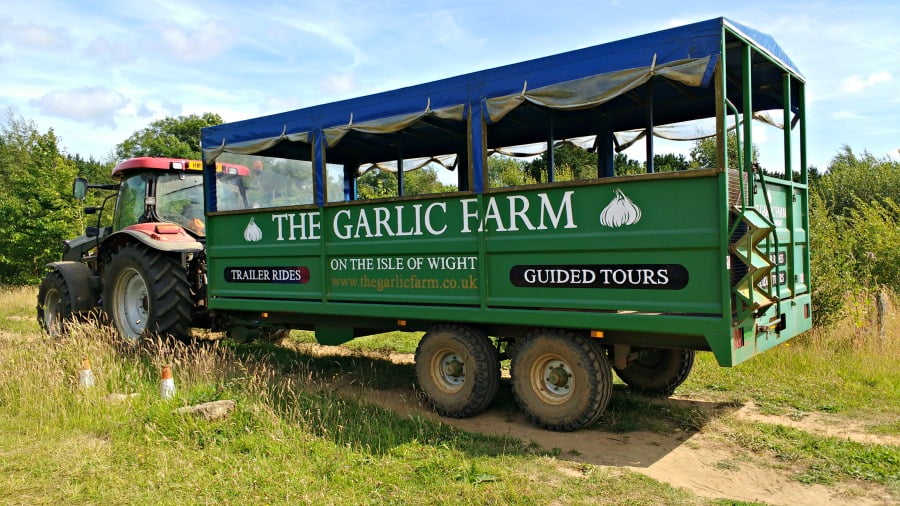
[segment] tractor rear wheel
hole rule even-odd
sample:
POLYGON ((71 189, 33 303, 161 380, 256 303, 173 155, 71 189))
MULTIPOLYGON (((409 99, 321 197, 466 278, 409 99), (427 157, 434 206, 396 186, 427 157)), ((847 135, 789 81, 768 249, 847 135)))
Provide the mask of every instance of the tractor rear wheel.
POLYGON ((154 334, 186 340, 190 334, 192 303, 186 271, 176 257, 131 244, 125 246, 115 253, 104 272, 103 306, 110 320, 122 337, 133 342, 154 334))

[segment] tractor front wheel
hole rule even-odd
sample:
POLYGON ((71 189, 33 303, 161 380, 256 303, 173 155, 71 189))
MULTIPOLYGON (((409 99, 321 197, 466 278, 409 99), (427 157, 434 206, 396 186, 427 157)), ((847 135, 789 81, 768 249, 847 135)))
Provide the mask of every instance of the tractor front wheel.
POLYGON ((103 306, 110 320, 122 337, 135 343, 147 336, 154 334, 182 339, 189 338, 192 306, 189 284, 185 270, 176 257, 135 245, 127 245, 114 254, 104 273, 103 306))
POLYGON ((41 327, 50 337, 60 337, 66 334, 68 323, 74 318, 73 305, 70 289, 60 271, 53 270, 46 275, 41 284, 38 293, 37 317, 41 327))

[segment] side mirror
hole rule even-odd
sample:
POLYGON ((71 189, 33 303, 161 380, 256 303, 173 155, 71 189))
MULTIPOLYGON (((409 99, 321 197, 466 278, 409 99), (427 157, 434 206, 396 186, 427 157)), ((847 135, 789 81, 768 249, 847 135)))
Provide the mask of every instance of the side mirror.
POLYGON ((88 187, 88 181, 83 178, 79 177, 74 180, 73 185, 73 195, 75 199, 80 200, 84 200, 88 187))
POLYGON ((100 229, 98 227, 92 226, 88 226, 85 231, 85 235, 88 237, 98 237, 100 233, 100 229))

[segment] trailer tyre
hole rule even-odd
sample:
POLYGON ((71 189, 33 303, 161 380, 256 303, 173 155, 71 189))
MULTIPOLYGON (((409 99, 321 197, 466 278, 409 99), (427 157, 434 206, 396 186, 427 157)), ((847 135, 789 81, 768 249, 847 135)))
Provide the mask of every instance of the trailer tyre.
POLYGON ((499 388, 500 371, 497 351, 487 336, 474 328, 458 325, 438 325, 427 332, 420 341, 415 354, 415 365, 418 382, 436 411, 441 415, 458 418, 473 416, 485 410, 493 400, 499 388))
POLYGON ((130 341, 136 342, 149 335, 154 334, 182 339, 189 338, 192 304, 186 271, 175 257, 132 244, 125 246, 115 253, 104 272, 103 306, 110 320, 121 336, 130 341))
POLYGON ((65 279, 59 271, 53 270, 46 275, 42 281, 38 293, 37 317, 42 330, 52 337, 61 337, 67 333, 67 324, 73 320, 76 314, 73 310, 73 303, 70 291, 65 279))
POLYGON ((634 390, 642 393, 668 396, 687 379, 694 363, 695 355, 694 350, 669 349, 633 348, 631 353, 638 353, 638 358, 627 365, 626 369, 616 369, 617 375, 634 390))
POLYGON ((516 344, 516 351, 511 360, 512 390, 517 403, 533 423, 549 430, 564 431, 578 430, 597 421, 607 406, 612 394, 611 366, 601 348, 594 343, 567 331, 543 329, 531 332, 524 341, 516 344))

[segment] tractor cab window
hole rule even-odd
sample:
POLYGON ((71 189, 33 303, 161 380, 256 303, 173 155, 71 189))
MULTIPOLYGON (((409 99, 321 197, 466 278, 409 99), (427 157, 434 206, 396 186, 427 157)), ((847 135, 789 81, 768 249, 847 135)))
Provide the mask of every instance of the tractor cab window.
POLYGON ((201 174, 168 173, 160 175, 157 181, 157 192, 156 213, 161 220, 177 224, 198 235, 205 236, 204 199, 201 174))
POLYGON ((145 212, 146 207, 147 183, 145 176, 141 174, 136 174, 122 181, 116 208, 114 223, 114 230, 120 230, 128 226, 138 223, 145 212))

